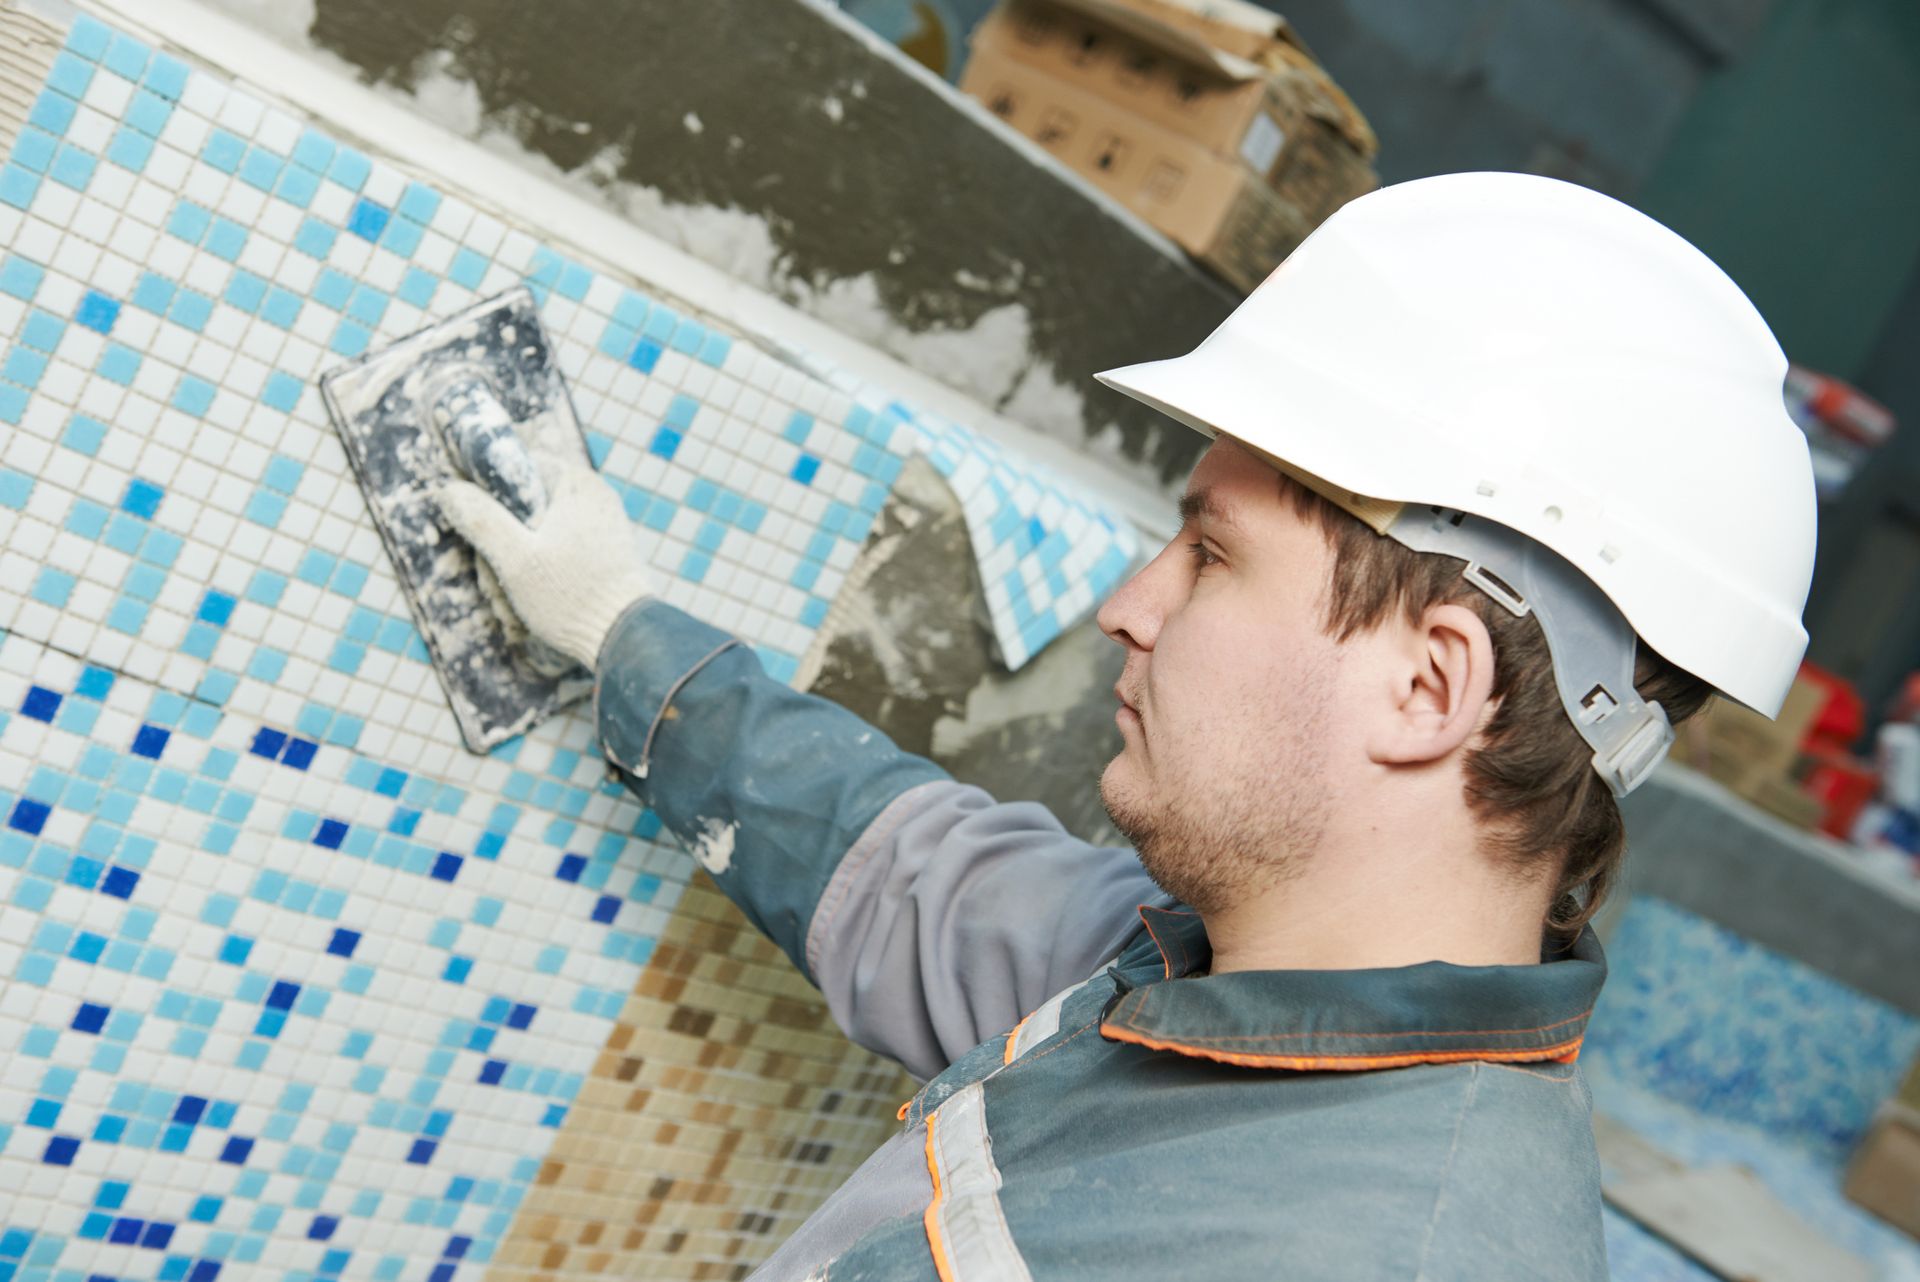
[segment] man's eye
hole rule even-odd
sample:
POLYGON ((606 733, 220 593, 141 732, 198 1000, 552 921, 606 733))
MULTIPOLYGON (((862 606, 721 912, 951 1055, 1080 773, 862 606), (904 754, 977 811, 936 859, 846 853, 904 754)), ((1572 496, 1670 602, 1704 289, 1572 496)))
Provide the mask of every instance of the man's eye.
POLYGON ((1203 569, 1211 565, 1220 563, 1218 558, 1201 541, 1195 540, 1187 544, 1190 555, 1196 569, 1203 569))

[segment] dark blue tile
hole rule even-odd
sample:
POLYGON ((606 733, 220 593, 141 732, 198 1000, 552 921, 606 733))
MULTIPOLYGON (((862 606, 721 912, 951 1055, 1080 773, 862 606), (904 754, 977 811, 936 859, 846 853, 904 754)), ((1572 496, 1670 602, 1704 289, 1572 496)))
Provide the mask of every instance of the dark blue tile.
POLYGON ((340 1223, 336 1217, 325 1215, 316 1215, 310 1225, 307 1233, 308 1239, 324 1241, 330 1239, 340 1223))
POLYGON ((507 1026, 519 1030, 523 1030, 529 1027, 537 1011, 536 1007, 530 1004, 521 1003, 515 1005, 506 1020, 507 1026))
POLYGON ((109 1235, 109 1241, 118 1244, 128 1245, 137 1243, 145 1226, 145 1222, 133 1217, 122 1217, 115 1221, 109 1235))
POLYGON ((313 742, 304 738, 294 737, 290 741, 282 758, 283 764, 299 770, 306 770, 312 761, 318 746, 313 742))
POLYGON ((353 955, 354 950, 361 938, 360 933, 346 928, 336 928, 327 948, 328 954, 349 958, 353 955))
POLYGON ((157 760, 162 754, 170 738, 171 731, 151 724, 143 724, 134 739, 132 750, 136 755, 157 760))
POLYGON ((81 1144, 77 1138, 57 1135, 50 1139, 42 1157, 43 1162, 51 1165, 70 1166, 81 1144))
POLYGON ((249 1138, 234 1136, 229 1138, 222 1151, 219 1158, 221 1162, 238 1165, 245 1163, 255 1142, 249 1138))
POLYGON ((496 1060, 488 1060, 483 1063, 477 1080, 482 1084, 496 1085, 501 1081, 508 1066, 504 1061, 496 1060))
POLYGON ((607 924, 613 921, 620 907, 620 900, 612 896, 603 896, 598 899, 591 913, 592 920, 598 923, 607 924))
POLYGON ((8 820, 8 826, 31 835, 37 835, 42 829, 50 813, 50 807, 44 803, 28 798, 21 798, 16 804, 8 820))
POLYGON ((458 876, 463 860, 457 855, 444 851, 439 854, 431 871, 431 876, 437 880, 452 882, 458 876))
POLYGON ((564 855, 556 870, 556 875, 559 879, 570 882, 577 882, 586 866, 586 858, 577 854, 569 853, 564 855))
POLYGON ((173 1117, 174 1122, 190 1125, 197 1124, 206 1111, 208 1101, 205 1098, 191 1095, 183 1095, 177 1105, 173 1117))
POLYGON ((283 1011, 290 1009, 299 996, 300 986, 290 981, 276 981, 266 999, 266 1005, 270 1008, 283 1011))
POLYGON ((107 1006, 83 1002, 79 1006, 69 1026, 77 1031, 93 1034, 98 1034, 111 1013, 107 1006))
POLYGON ((278 756, 287 739, 285 733, 270 727, 263 727, 256 732, 250 751, 254 754, 271 759, 278 756))
POLYGON ((129 899, 140 881, 140 874, 123 866, 115 865, 108 870, 99 888, 103 893, 123 899, 129 899))
POLYGON ((21 712, 26 717, 50 723, 56 714, 62 701, 62 696, 56 692, 35 685, 30 687, 21 705, 21 712))
POLYGON ((348 825, 336 819, 328 818, 322 820, 313 839, 314 844, 331 849, 338 849, 347 834, 348 825))
POLYGON ((406 1161, 413 1164, 426 1164, 431 1161, 437 1146, 432 1140, 418 1139, 413 1143, 407 1156, 406 1161))

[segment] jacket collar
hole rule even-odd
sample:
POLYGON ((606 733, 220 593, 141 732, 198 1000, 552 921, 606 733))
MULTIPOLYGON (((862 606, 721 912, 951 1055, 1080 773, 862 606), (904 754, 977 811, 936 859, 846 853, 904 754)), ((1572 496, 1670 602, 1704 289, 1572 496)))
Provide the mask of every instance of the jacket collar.
POLYGON ((1577 1057, 1591 1008, 1605 978, 1606 958, 1590 926, 1564 952, 1545 951, 1538 966, 1463 966, 1436 961, 1403 967, 1347 970, 1250 971, 1186 978, 1210 963, 1211 949, 1200 916, 1187 911, 1142 905, 1139 911, 1159 952, 1158 980, 1147 966, 1115 968, 1121 994, 1105 1016, 1100 1030, 1105 1038, 1248 1067, 1301 1070, 1363 1070, 1468 1060, 1571 1062, 1577 1057))

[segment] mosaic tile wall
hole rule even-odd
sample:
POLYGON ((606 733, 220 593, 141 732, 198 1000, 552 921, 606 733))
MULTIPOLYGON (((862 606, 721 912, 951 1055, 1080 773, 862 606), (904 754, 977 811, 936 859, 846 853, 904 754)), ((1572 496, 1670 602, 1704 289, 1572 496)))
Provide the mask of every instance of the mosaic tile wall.
POLYGON ((426 1278, 589 1271, 617 1250, 639 1277, 738 1277, 880 1138, 898 1096, 894 1075, 834 1036, 811 997, 666 844, 656 819, 606 781, 586 717, 575 711, 482 758, 466 754, 319 400, 318 372, 520 280, 534 286, 598 461, 646 532, 665 597, 750 640, 773 674, 790 678, 906 457, 925 451, 965 497, 1003 654, 1016 666, 1114 586, 1135 551, 1122 523, 969 432, 874 393, 852 397, 693 313, 575 260, 424 176, 412 176, 151 43, 83 15, 35 54, 43 20, 0 4, 0 37, 23 111, 0 169, 0 1058, 0 1279, 426 1278))
POLYGON ((1602 1109, 1609 1084, 1616 1083, 1663 1097, 1708 1118, 1755 1127, 1835 1170, 1846 1161, 1880 1103, 1890 1097, 1920 1050, 1920 1020, 1661 899, 1634 896, 1606 944, 1611 969, 1592 1018, 1581 1059, 1602 1109))

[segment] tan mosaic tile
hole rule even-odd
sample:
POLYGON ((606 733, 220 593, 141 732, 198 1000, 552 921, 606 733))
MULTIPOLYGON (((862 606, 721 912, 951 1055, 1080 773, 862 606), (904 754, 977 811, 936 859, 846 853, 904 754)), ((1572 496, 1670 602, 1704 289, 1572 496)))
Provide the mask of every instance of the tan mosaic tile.
POLYGON ((850 1044, 832 1023, 823 1002, 781 953, 757 933, 703 874, 692 881, 576 1100, 488 1273, 493 1282, 558 1282, 601 1277, 696 1281, 745 1278, 894 1129, 897 1105, 916 1089, 901 1069, 850 1044))

